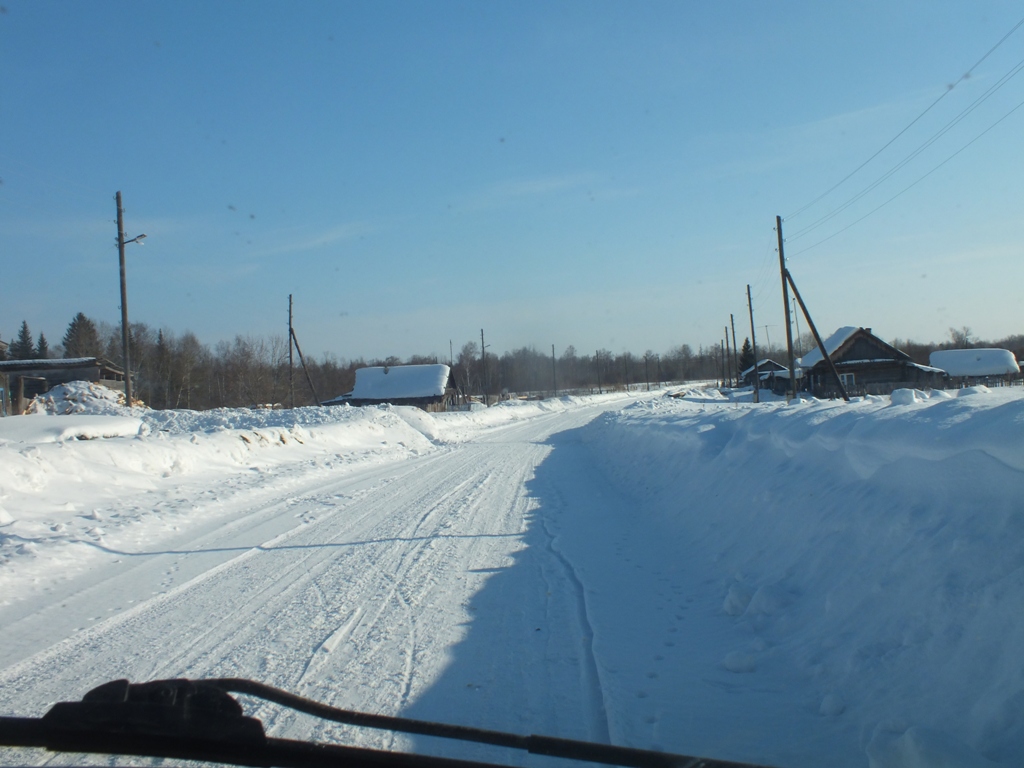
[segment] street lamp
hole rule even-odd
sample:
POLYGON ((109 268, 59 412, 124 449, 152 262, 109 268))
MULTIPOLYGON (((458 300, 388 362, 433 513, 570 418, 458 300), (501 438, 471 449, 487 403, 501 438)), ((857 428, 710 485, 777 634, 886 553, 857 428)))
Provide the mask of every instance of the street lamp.
POLYGON ((117 208, 118 243, 120 272, 121 312, 122 320, 122 347, 124 366, 126 404, 130 409, 132 400, 131 369, 130 355, 125 260, 125 245, 129 243, 137 243, 141 245, 147 234, 141 234, 129 240, 125 240, 123 221, 122 193, 118 191, 115 196, 117 208))

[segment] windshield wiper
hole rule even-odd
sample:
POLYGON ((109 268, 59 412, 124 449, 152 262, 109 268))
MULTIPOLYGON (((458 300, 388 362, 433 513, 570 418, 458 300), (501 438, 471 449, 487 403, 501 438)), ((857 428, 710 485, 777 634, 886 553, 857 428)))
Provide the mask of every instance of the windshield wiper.
POLYGON ((326 720, 352 725, 487 744, 547 756, 637 768, 760 768, 749 764, 534 735, 525 736, 490 730, 341 710, 251 680, 229 678, 204 680, 172 679, 131 685, 126 679, 109 682, 88 692, 80 702, 58 702, 42 718, 0 717, 0 746, 45 748, 51 751, 172 758, 250 766, 276 766, 288 768, 501 768, 493 764, 347 746, 267 737, 260 720, 245 716, 241 705, 229 693, 255 697, 326 720))

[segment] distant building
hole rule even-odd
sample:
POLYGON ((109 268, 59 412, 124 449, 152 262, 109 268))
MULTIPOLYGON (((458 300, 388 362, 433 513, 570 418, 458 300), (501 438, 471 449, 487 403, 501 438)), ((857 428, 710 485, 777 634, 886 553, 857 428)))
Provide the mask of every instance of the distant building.
POLYGON ((355 370, 355 386, 351 392, 320 404, 327 406, 348 404, 354 406, 387 404, 416 406, 428 411, 445 411, 452 400, 453 390, 449 387, 450 367, 443 364, 368 367, 355 370))
POLYGON ((940 350, 931 353, 929 359, 930 365, 943 369, 952 378, 963 384, 984 383, 995 383, 1010 380, 1020 375, 1021 369, 1013 353, 1009 350, 996 348, 940 350))
MULTIPOLYGON (((842 327, 825 340, 823 344, 848 394, 888 394, 898 388, 942 388, 945 383, 945 371, 936 367, 919 365, 908 355, 873 335, 870 328, 856 327, 842 327)), ((817 398, 837 397, 841 394, 827 363, 820 350, 816 348, 797 361, 797 367, 802 370, 804 388, 817 398)))
POLYGON ((756 380, 760 389, 769 389, 774 391, 779 386, 783 392, 788 386, 788 369, 783 365, 771 359, 763 359, 740 373, 742 386, 753 386, 756 380), (755 377, 755 366, 757 373, 755 377), (782 373, 781 377, 776 375, 782 373), (781 379, 781 383, 776 381, 781 379))
POLYGON ((124 391, 124 371, 103 358, 87 357, 83 358, 16 360, 0 361, 0 386, 10 398, 10 413, 17 415, 23 413, 28 404, 35 396, 46 393, 55 386, 72 381, 84 381, 96 383, 120 392, 124 391))

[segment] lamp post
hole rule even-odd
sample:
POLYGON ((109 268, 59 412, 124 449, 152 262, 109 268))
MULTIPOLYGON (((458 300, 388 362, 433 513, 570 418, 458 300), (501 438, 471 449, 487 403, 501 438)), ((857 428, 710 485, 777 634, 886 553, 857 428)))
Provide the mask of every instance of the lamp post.
POLYGON ((127 299, 125 257, 125 245, 132 242, 141 244, 146 234, 139 235, 129 240, 125 240, 123 221, 123 212, 121 191, 117 191, 116 195, 119 257, 122 331, 122 347, 124 366, 126 405, 131 408, 132 396, 131 372, 127 299))

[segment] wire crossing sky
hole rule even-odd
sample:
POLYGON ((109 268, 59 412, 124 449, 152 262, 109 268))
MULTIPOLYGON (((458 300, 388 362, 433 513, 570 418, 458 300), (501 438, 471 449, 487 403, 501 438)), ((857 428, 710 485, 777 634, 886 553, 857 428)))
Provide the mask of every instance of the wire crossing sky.
POLYGON ((789 266, 823 334, 845 325, 870 326, 884 338, 945 339, 952 325, 992 340, 1021 331, 1024 234, 1023 78, 1011 76, 1024 57, 1020 5, 1012 2, 786 3, 571 2, 284 2, 74 3, 3 0, 0 34, 0 339, 11 340, 24 320, 56 344, 77 312, 117 325, 120 315, 114 194, 123 192, 127 238, 146 232, 145 246, 129 246, 127 273, 130 319, 213 343, 247 335, 286 335, 288 294, 295 295, 295 328, 306 353, 350 358, 446 354, 485 331, 493 352, 525 346, 661 353, 680 343, 716 345, 730 313, 746 319, 746 283, 753 287, 758 335, 784 338, 774 216, 799 212, 785 228, 789 266))

